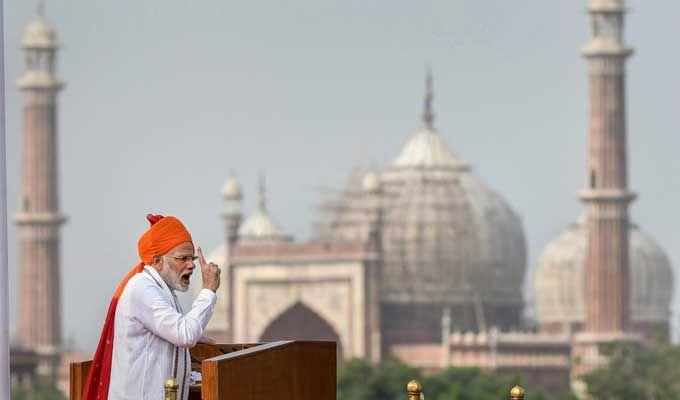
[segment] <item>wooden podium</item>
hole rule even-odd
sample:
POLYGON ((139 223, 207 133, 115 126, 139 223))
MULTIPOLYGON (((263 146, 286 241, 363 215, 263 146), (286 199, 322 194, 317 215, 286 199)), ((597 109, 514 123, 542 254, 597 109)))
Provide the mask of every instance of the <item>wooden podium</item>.
MULTIPOLYGON (((192 369, 201 372, 202 382, 191 387, 188 399, 219 400, 225 399, 236 400, 336 400, 336 343, 320 341, 278 341, 259 344, 222 344, 210 345, 200 344, 190 350, 192 361, 192 369)), ((70 400, 81 400, 91 361, 70 364, 70 400)), ((158 388, 159 393, 163 393, 163 388, 158 388)))

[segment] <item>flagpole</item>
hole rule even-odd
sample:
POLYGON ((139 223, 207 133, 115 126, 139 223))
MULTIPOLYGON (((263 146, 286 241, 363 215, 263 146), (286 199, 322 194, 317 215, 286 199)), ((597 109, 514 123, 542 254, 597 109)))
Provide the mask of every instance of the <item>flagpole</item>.
POLYGON ((10 400, 9 344, 9 317, 8 312, 9 308, 8 259, 7 228, 7 192, 6 181, 7 177, 6 170, 6 145, 5 130, 6 126, 5 111, 5 73, 4 22, 4 0, 0 0, 0 400, 10 400))

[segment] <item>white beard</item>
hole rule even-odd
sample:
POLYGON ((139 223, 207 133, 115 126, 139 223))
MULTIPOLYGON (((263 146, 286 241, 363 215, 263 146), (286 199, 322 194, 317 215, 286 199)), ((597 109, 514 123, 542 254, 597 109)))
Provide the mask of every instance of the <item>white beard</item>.
POLYGON ((180 275, 170 268, 165 257, 163 257, 163 263, 160 275, 166 284, 173 290, 180 292, 187 292, 189 288, 188 284, 185 286, 181 281, 180 275))

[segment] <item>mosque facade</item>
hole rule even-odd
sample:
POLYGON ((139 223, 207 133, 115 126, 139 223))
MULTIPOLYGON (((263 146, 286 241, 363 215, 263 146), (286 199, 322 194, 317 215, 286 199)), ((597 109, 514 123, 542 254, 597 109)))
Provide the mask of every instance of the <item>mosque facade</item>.
MULTIPOLYGON (((431 372, 450 366, 475 366, 506 373, 521 373, 528 381, 559 392, 568 389, 571 346, 567 335, 524 331, 522 287, 526 266, 526 243, 521 219, 505 199, 474 173, 473 168, 454 153, 434 126, 432 82, 428 75, 422 126, 413 132, 390 164, 378 170, 353 169, 341 190, 320 202, 313 240, 299 244, 286 234, 268 211, 264 185, 261 181, 257 209, 244 219, 242 186, 231 176, 222 188, 225 241, 208 255, 210 259, 225 267, 214 316, 208 326, 208 334, 222 340, 237 342, 258 342, 279 339, 320 339, 337 341, 339 359, 363 358, 374 361, 394 356, 431 372)), ((192 286, 200 288, 200 280, 192 286)))
POLYGON ((544 249, 532 278, 537 314, 533 327, 523 321, 522 283, 527 269, 526 245, 522 220, 503 197, 487 185, 464 160, 454 153, 434 126, 432 84, 428 76, 422 126, 411 135, 391 163, 377 170, 354 169, 339 192, 321 201, 313 239, 307 243, 296 243, 282 231, 267 210, 262 187, 258 210, 241 223, 242 192, 239 184, 232 176, 223 189, 225 240, 210 256, 226 268, 217 311, 208 328, 212 334, 227 340, 254 342, 285 338, 337 339, 340 358, 361 357, 376 361, 391 355, 430 371, 451 366, 475 366, 500 372, 521 373, 527 381, 554 391, 566 390, 580 375, 603 363, 596 346, 616 340, 641 341, 668 337, 673 283, 670 261, 655 241, 628 218, 628 206, 635 196, 627 187, 625 83, 625 60, 633 52, 624 45, 623 27, 626 10, 623 0, 591 0, 588 9, 591 39, 582 52, 589 65, 589 126, 587 186, 580 194, 585 206, 582 216, 544 249))

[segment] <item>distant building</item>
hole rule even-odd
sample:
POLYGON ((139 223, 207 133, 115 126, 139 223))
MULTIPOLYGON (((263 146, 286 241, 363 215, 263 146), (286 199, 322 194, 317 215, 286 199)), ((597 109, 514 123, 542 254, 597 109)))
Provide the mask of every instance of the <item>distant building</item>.
POLYGON ((520 219, 503 199, 473 174, 470 167, 453 154, 433 125, 431 80, 428 76, 423 125, 407 141, 393 162, 382 170, 363 172, 356 168, 339 194, 322 201, 315 239, 307 243, 295 243, 283 233, 267 210, 262 184, 258 209, 242 223, 242 190, 232 176, 223 188, 224 204, 225 242, 208 256, 226 268, 214 316, 208 326, 208 335, 237 342, 253 342, 289 338, 337 340, 340 359, 360 357, 376 361, 391 355, 430 371, 455 365, 476 366, 503 373, 520 373, 531 382, 559 392, 568 389, 570 369, 570 341, 566 335, 539 335, 522 332, 522 285, 526 263, 526 243, 520 219))
POLYGON ((376 361, 390 354, 430 371, 452 366, 476 366, 501 373, 522 374, 529 384, 563 392, 584 373, 603 362, 596 349, 598 344, 618 340, 639 340, 668 335, 673 282, 670 262, 656 243, 627 220, 627 206, 634 196, 627 190, 624 63, 630 52, 623 44, 624 5, 622 0, 590 0, 591 39, 583 51, 590 64, 590 126, 587 188, 580 194, 587 207, 584 216, 544 250, 535 277, 539 333, 522 326, 522 284, 526 267, 526 246, 521 220, 500 195, 487 186, 451 151, 433 125, 431 80, 429 76, 422 125, 408 140, 392 163, 377 171, 353 170, 343 190, 322 200, 315 238, 309 243, 295 244, 272 220, 265 207, 263 193, 257 211, 242 224, 242 192, 233 176, 224 187, 226 240, 210 257, 227 268, 218 298, 217 312, 209 326, 211 334, 240 343, 299 337, 337 340, 341 358, 363 357, 376 361))

